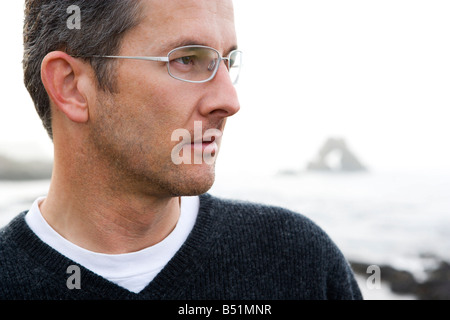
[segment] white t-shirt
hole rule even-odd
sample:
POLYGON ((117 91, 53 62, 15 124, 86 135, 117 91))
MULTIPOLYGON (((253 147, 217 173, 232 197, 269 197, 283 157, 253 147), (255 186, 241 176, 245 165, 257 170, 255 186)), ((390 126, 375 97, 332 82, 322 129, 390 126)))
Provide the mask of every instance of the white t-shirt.
POLYGON ((180 217, 175 229, 160 243, 137 252, 122 254, 103 254, 90 251, 82 248, 65 239, 52 228, 43 217, 38 206, 45 198, 38 198, 33 204, 25 218, 26 222, 33 232, 44 242, 63 255, 110 281, 132 292, 137 293, 146 287, 164 267, 171 259, 184 243, 192 230, 198 214, 199 208, 199 197, 182 197, 180 217))

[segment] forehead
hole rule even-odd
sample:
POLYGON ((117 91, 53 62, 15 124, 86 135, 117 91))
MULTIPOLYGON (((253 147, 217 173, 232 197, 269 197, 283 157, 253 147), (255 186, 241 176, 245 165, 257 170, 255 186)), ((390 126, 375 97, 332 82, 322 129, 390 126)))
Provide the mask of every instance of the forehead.
POLYGON ((145 44, 147 49, 152 51, 152 55, 156 51, 162 54, 167 52, 174 48, 178 43, 183 44, 187 42, 193 42, 214 47, 220 51, 236 46, 236 40, 233 5, 231 0, 141 0, 142 9, 144 16, 141 22, 131 35, 135 40, 145 44))

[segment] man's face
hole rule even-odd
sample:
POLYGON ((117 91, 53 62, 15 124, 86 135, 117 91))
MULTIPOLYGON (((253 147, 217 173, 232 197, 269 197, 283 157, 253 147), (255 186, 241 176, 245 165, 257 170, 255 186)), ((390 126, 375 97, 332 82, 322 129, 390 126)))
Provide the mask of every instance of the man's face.
MULTIPOLYGON (((202 134, 209 129, 224 129, 226 118, 236 113, 240 109, 236 92, 230 80, 225 63, 222 62, 214 79, 205 83, 189 83, 172 78, 168 73, 166 64, 161 62, 130 60, 117 60, 117 89, 115 95, 99 91, 90 112, 90 144, 99 158, 117 171, 117 179, 127 180, 139 185, 140 190, 146 193, 162 196, 196 195, 206 192, 214 182, 214 163, 210 164, 204 161, 200 164, 174 164, 171 157, 172 151, 181 141, 172 141, 172 133, 178 129, 187 129, 190 133, 190 137, 194 143, 194 124, 201 122, 202 134)), ((166 56, 168 52, 177 47, 194 44, 209 46, 216 49, 225 57, 237 46, 232 5, 231 0, 143 0, 141 5, 145 16, 140 25, 128 33, 124 38, 120 52, 121 56, 166 56)), ((199 152, 192 147, 192 153, 199 152)))

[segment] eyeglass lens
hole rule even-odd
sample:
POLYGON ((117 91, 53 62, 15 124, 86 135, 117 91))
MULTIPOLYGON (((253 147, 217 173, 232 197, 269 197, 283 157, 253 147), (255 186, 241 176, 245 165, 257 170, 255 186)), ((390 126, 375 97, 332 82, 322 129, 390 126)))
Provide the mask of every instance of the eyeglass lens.
MULTIPOLYGON (((174 77, 178 79, 196 82, 201 82, 211 80, 219 68, 220 54, 213 49, 201 47, 186 47, 173 50, 169 55, 169 64, 168 62, 169 73, 174 77)), ((233 83, 237 81, 241 64, 241 53, 238 51, 233 51, 230 55, 227 65, 230 72, 230 76, 233 83)))
POLYGON ((242 53, 239 51, 234 51, 230 54, 229 59, 229 71, 231 80, 234 85, 238 82, 241 68, 242 64, 242 53))

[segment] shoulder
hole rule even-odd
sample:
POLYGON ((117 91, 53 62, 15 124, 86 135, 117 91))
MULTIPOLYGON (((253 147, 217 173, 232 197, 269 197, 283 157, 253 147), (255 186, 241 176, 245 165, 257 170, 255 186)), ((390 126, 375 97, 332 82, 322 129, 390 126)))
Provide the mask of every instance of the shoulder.
POLYGON ((0 250, 5 250, 9 248, 15 241, 14 240, 18 233, 20 234, 20 232, 25 224, 25 216, 27 212, 22 212, 8 223, 7 225, 1 228, 0 229, 0 250))
POLYGON ((256 203, 223 199, 207 195, 200 198, 201 204, 209 207, 217 226, 222 232, 220 240, 223 245, 223 250, 231 250, 242 255, 255 262, 273 267, 278 277, 285 277, 285 282, 311 292, 316 292, 315 297, 325 297, 329 299, 357 299, 361 297, 351 269, 343 254, 326 232, 309 218, 299 213, 281 207, 256 203))
POLYGON ((17 258, 23 254, 23 246, 19 243, 21 243, 22 236, 26 230, 26 225, 25 218, 26 212, 23 212, 16 217, 5 226, 0 229, 0 269, 4 270, 5 267, 9 266, 13 266, 17 262, 17 258))
POLYGON ((266 237, 271 236, 291 241, 301 241, 302 244, 309 243, 321 243, 326 244, 332 242, 324 230, 309 218, 302 214, 282 207, 252 202, 219 198, 211 195, 205 195, 201 196, 201 205, 203 205, 211 207, 212 214, 216 215, 215 219, 221 220, 226 225, 239 229, 244 229, 248 232, 255 232, 264 233, 266 237))
POLYGON ((255 251, 264 252, 266 256, 273 255, 274 259, 284 258, 293 261, 297 259, 311 261, 311 264, 321 268, 332 268, 332 264, 345 264, 346 262, 340 250, 331 238, 320 226, 304 215, 282 207, 257 203, 224 199, 212 196, 201 196, 201 205, 211 206, 210 213, 222 235, 222 241, 227 242, 243 251, 246 247, 251 255, 255 251))
POLYGON ((0 229, 0 299, 6 297, 4 290, 10 289, 18 285, 20 277, 20 272, 26 273, 26 270, 20 270, 24 265, 21 260, 26 259, 26 255, 20 243, 21 235, 23 232, 24 227, 26 223, 24 219, 26 213, 24 212, 17 216, 7 225, 0 229))

